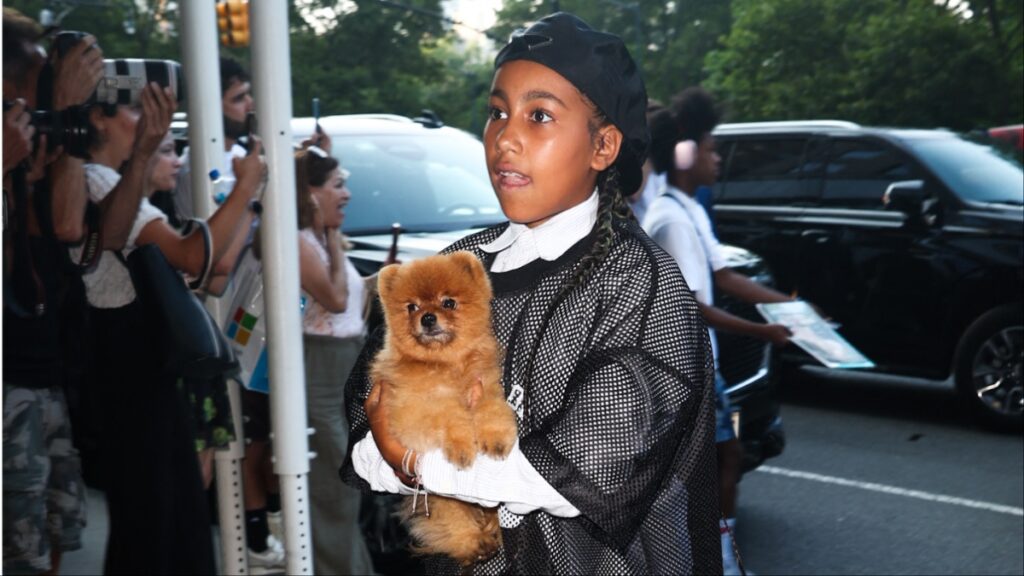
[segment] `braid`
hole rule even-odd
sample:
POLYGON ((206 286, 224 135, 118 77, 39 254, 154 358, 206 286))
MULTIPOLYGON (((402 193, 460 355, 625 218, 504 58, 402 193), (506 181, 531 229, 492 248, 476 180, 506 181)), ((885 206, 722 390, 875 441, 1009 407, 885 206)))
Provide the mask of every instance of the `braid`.
MULTIPOLYGON (((574 289, 586 283, 610 253, 614 237, 614 221, 629 213, 629 209, 620 192, 617 168, 612 166, 598 176, 599 204, 595 226, 597 232, 593 247, 580 261, 571 278, 563 284, 542 318, 537 338, 532 345, 524 372, 524 383, 528 383, 532 378, 532 373, 540 344, 549 325, 557 309, 574 289)), ((530 410, 529 395, 525 393, 523 403, 524 415, 528 415, 530 410)))

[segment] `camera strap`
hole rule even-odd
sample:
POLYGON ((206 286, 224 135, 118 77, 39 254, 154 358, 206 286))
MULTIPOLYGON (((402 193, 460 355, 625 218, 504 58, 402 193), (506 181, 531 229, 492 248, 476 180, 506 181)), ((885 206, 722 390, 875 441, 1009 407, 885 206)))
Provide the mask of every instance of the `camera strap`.
MULTIPOLYGON (((29 197, 25 165, 20 165, 12 171, 12 183, 14 199, 13 248, 11 267, 12 282, 4 281, 4 305, 16 315, 23 317, 42 316, 46 310, 46 297, 45 288, 35 266, 29 238, 29 197), (31 276, 31 284, 27 281, 31 276)), ((4 272, 6 277, 8 267, 5 261, 4 272)))
POLYGON ((100 222, 100 211, 98 205, 89 200, 86 205, 85 216, 86 233, 80 258, 77 264, 81 273, 85 273, 92 269, 97 263, 101 252, 102 228, 100 222))

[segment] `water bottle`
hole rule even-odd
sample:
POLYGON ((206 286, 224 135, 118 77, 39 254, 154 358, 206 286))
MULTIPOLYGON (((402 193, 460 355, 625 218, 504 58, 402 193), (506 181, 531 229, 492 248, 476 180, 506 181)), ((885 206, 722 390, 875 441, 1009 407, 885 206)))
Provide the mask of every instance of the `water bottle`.
POLYGON ((212 169, 209 174, 210 180, 212 184, 212 190, 211 192, 214 203, 219 206, 224 202, 231 193, 234 187, 235 179, 230 177, 222 176, 218 169, 212 169))

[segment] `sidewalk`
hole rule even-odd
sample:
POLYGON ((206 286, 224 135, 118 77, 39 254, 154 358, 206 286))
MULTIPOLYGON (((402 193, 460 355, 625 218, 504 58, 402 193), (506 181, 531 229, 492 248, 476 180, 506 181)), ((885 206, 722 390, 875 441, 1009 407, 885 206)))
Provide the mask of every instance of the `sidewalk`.
MULTIPOLYGON (((102 491, 88 488, 86 497, 88 509, 87 524, 82 536, 82 548, 64 555, 61 564, 60 575, 91 576, 103 574, 104 557, 108 530, 108 521, 105 496, 102 491)), ((217 573, 220 573, 220 550, 219 535, 217 527, 213 527, 214 551, 217 573)))
POLYGON ((65 575, 93 575, 102 574, 105 548, 108 529, 108 522, 105 498, 103 492, 93 489, 87 489, 87 504, 88 508, 87 525, 82 536, 82 548, 76 551, 65 554, 62 560, 60 574, 65 575))

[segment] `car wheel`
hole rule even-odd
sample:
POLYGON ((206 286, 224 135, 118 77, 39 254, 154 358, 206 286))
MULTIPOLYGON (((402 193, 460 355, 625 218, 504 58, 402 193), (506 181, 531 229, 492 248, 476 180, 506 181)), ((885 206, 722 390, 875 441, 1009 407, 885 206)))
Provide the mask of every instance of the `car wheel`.
POLYGON ((1024 308, 1018 304, 1001 307, 990 311, 980 317, 967 329, 958 347, 955 366, 955 377, 958 390, 969 403, 972 410, 987 424, 999 429, 1012 429, 1020 427, 1024 418, 1024 385, 1022 381, 1022 366, 1024 362, 1024 308))

